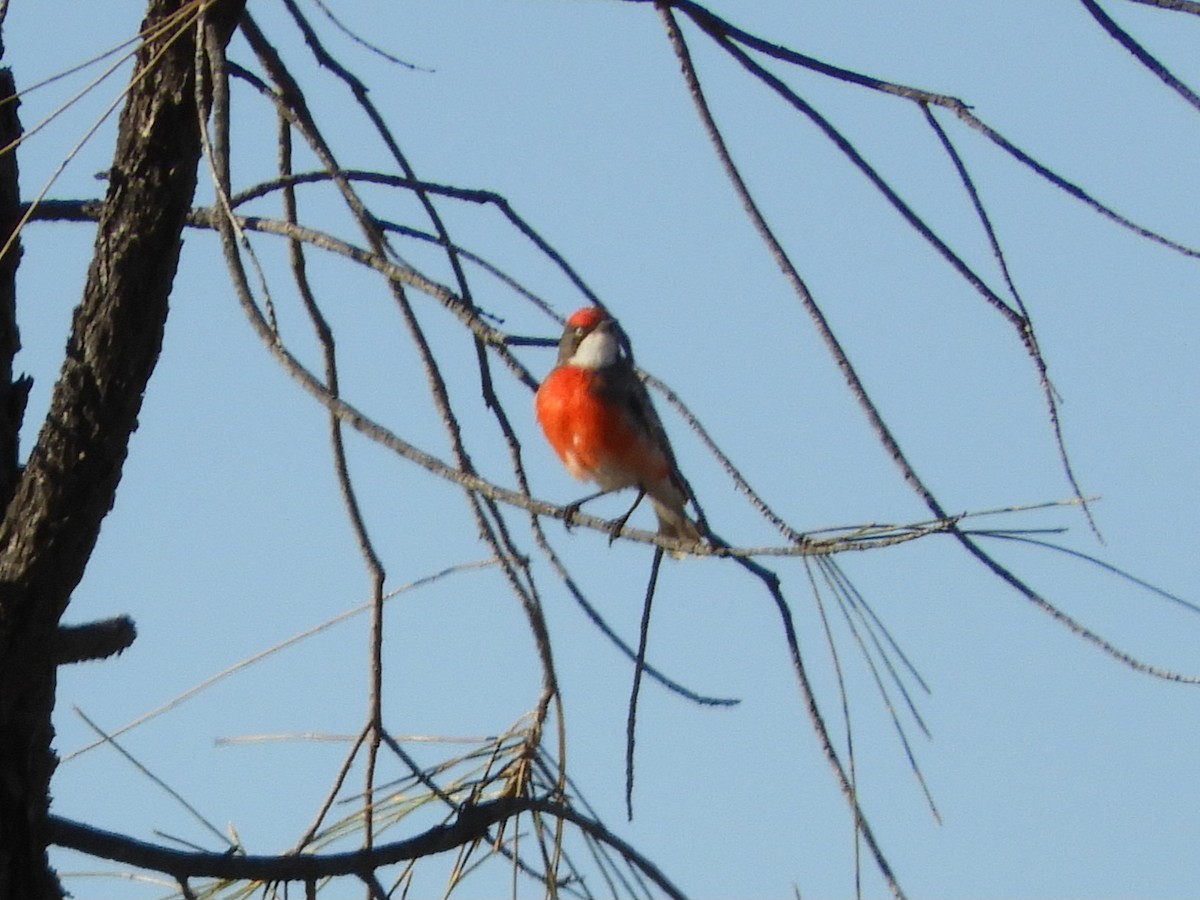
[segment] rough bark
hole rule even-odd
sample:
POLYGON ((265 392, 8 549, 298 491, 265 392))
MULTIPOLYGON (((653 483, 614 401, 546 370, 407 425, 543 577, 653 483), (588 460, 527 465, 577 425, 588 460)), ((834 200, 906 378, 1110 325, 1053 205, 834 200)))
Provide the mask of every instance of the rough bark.
MULTIPOLYGON (((22 251, 19 235, 15 233, 21 218, 17 155, 14 150, 0 156, 0 247, 3 251, 0 255, 0 509, 4 508, 11 497, 18 475, 18 436, 31 381, 25 378, 13 379, 13 362, 20 345, 16 316, 15 278, 22 251)), ((3 69, 0 73, 0 148, 13 145, 22 133, 14 78, 11 70, 3 69)))
MULTIPOLYGON (((104 517, 112 505, 143 395, 159 353, 185 218, 194 193, 200 144, 195 88, 195 28, 187 25, 158 34, 158 27, 187 4, 184 0, 149 0, 143 33, 155 34, 139 51, 132 89, 122 115, 106 201, 98 226, 94 254, 49 412, 0 524, 0 896, 9 900, 45 900, 63 895, 45 854, 50 779, 57 761, 52 750, 56 631, 73 589, 80 582, 104 517)), ((210 12, 226 41, 245 0, 220 0, 210 12)), ((4 323, 0 320, 0 357, 4 351, 4 323)))

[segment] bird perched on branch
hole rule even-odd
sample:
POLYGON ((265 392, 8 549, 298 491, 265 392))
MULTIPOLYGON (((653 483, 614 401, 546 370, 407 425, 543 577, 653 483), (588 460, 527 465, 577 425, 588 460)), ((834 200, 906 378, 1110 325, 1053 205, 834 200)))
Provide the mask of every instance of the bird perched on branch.
POLYGON ((643 497, 648 496, 658 519, 660 536, 700 542, 702 534, 683 510, 688 498, 666 434, 642 382, 637 377, 617 322, 605 311, 595 306, 577 310, 567 321, 559 346, 558 363, 542 383, 536 395, 536 414, 547 439, 573 477, 598 484, 600 492, 575 503, 573 507, 601 495, 629 487, 638 487, 638 496, 630 510, 613 524, 611 535, 615 538, 643 497))

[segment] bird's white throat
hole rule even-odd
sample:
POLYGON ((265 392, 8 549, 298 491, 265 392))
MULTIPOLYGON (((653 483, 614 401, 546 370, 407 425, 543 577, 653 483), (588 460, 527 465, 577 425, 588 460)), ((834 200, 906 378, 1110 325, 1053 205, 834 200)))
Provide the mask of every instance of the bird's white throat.
POLYGON ((583 338, 570 361, 571 365, 587 369, 599 369, 615 363, 620 355, 620 345, 615 333, 608 328, 597 328, 583 338))

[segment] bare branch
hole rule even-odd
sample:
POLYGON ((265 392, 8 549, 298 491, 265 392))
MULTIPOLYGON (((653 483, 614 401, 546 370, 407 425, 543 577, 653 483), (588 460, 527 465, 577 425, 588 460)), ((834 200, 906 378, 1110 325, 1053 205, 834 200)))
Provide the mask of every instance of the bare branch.
POLYGON ((683 898, 683 894, 648 860, 597 822, 560 804, 533 798, 505 798, 465 808, 453 823, 432 828, 412 838, 357 851, 319 855, 261 856, 182 852, 52 816, 49 825, 54 844, 113 861, 169 874, 177 878, 209 877, 245 881, 305 881, 338 876, 368 876, 381 867, 450 850, 485 837, 491 827, 524 812, 535 812, 568 822, 615 851, 672 898, 683 898))
POLYGON ((1109 35, 1133 55, 1145 67, 1196 109, 1200 111, 1200 96, 1175 76, 1127 32, 1122 29, 1094 0, 1080 0, 1084 7, 1109 35))
POLYGON ((1064 472, 1094 534, 1099 538, 1100 533, 1077 478, 1066 448, 1056 393, 1049 379, 1047 363, 1041 351, 1030 315, 1010 273, 1006 258, 974 182, 953 143, 927 104, 921 104, 926 119, 944 147, 961 179, 986 235, 1006 284, 1021 315, 1015 323, 1028 354, 1037 372, 1054 438, 1064 472))
POLYGON ((1176 11, 1188 12, 1196 15, 1200 15, 1200 3, 1195 0, 1130 0, 1130 2, 1135 2, 1159 8, 1176 11))

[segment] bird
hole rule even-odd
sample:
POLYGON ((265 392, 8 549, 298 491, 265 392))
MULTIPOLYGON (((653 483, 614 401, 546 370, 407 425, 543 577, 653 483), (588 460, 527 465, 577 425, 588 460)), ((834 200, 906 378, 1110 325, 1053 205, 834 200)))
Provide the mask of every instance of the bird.
POLYGON ((559 344, 557 364, 540 385, 535 397, 536 417, 548 441, 572 477, 597 484, 601 491, 571 505, 572 509, 593 498, 629 487, 637 487, 639 494, 629 511, 611 525, 610 544, 644 496, 649 498, 657 517, 659 536, 698 543, 703 539, 697 526, 684 511, 688 496, 667 436, 644 385, 638 377, 628 352, 627 339, 614 318, 599 306, 581 308, 569 317, 559 344))

